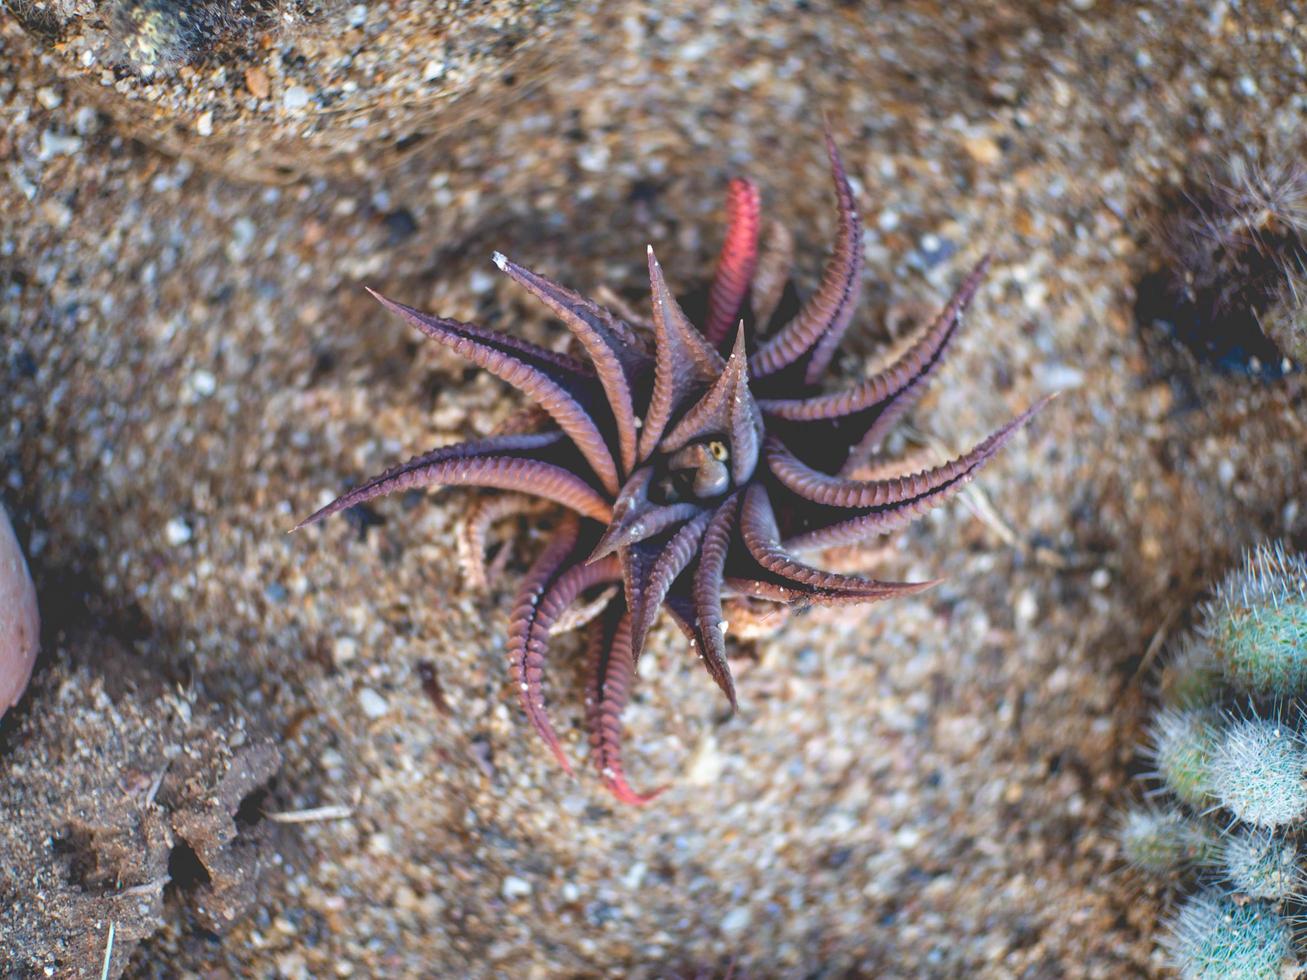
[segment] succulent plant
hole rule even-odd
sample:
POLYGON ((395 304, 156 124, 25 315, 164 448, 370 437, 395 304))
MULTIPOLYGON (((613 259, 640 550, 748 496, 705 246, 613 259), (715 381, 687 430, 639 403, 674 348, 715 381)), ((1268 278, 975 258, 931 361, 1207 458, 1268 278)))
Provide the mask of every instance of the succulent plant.
POLYGON ((1210 167, 1173 199, 1159 230, 1163 267, 1139 285, 1140 322, 1165 322, 1178 340, 1218 366, 1229 369, 1254 369, 1272 376, 1281 372, 1285 358, 1302 365, 1307 351, 1304 270, 1307 265, 1307 172, 1298 153, 1266 153, 1261 161, 1233 160, 1210 167))
POLYGON ((262 14, 264 4, 241 2, 237 0, 115 0, 111 5, 111 26, 128 62, 142 75, 147 76, 197 60, 226 40, 253 25, 262 14))
POLYGON ((1300 822, 1307 814, 1307 748, 1299 734, 1276 718, 1252 717, 1229 721, 1221 727, 1218 744, 1209 761, 1209 779, 1213 794, 1235 818, 1255 826, 1273 828, 1300 822))
POLYGON ((1307 839, 1307 666, 1307 561, 1277 545, 1263 545, 1251 550, 1201 607, 1201 621, 1195 633, 1183 639, 1161 671, 1161 705, 1151 728, 1147 754, 1152 760, 1159 791, 1175 799, 1129 810, 1118 835, 1124 856, 1137 870, 1181 887, 1192 873, 1205 882, 1205 889, 1184 899, 1171 924, 1166 948, 1181 976, 1209 978, 1280 977, 1284 966, 1304 957, 1289 925, 1303 898, 1302 842, 1307 839))
POLYGON ((1222 853, 1220 840, 1206 822, 1195 818, 1179 808, 1169 807, 1162 809, 1141 807, 1127 812, 1118 833, 1124 854, 1131 865, 1146 873, 1161 877, 1172 875, 1200 865, 1210 864, 1215 856, 1222 853))
POLYGON ((1221 863, 1228 878, 1238 891, 1251 897, 1276 900, 1290 899, 1299 894, 1303 878, 1303 871, 1299 864, 1300 854, 1297 842, 1264 829, 1244 828, 1227 834, 1221 844, 1221 863))
POLYGON ((1159 693, 1162 707, 1176 711, 1193 710, 1211 707, 1221 698, 1224 682, 1221 667, 1211 646, 1204 637, 1192 633, 1183 639, 1175 652, 1164 664, 1160 673, 1159 693))
POLYGON ((1166 711, 1159 715, 1151 731, 1149 752, 1154 760, 1158 776, 1177 798, 1192 807, 1201 808, 1208 804, 1212 795, 1212 779, 1211 758, 1217 746, 1216 736, 1211 716, 1205 712, 1186 711, 1182 712, 1166 711))
MULTIPOLYGON (((837 206, 837 235, 818 288, 792 313, 779 306, 790 263, 786 247, 761 248, 761 193, 742 178, 730 183, 725 236, 702 324, 693 323, 671 291, 651 246, 647 250, 652 319, 623 316, 496 253, 494 265, 539 300, 571 330, 588 359, 540 347, 505 332, 424 313, 377 295, 379 302, 430 338, 521 390, 539 404, 497 435, 440 448, 387 471, 322 507, 300 527, 395 491, 438 485, 471 486, 542 498, 569 510, 518 589, 510 620, 510 666, 525 714, 564 770, 572 768, 544 704, 548 645, 570 606, 582 599, 592 613, 587 715, 594 761, 607 787, 621 800, 640 805, 653 797, 630 788, 620 758, 620 720, 650 628, 665 609, 734 709, 737 696, 727 656, 727 624, 760 603, 774 607, 863 604, 916 593, 932 584, 892 582, 830 571, 808 564, 803 553, 860 542, 903 526, 958 493, 1048 399, 1039 402, 963 455, 930 470, 915 470, 876 456, 888 431, 923 395, 957 333, 963 312, 979 288, 989 259, 981 259, 937 318, 875 373, 839 391, 823 384, 855 312, 862 279, 862 234, 854 193, 830 134, 825 140, 837 206)), ((501 516, 523 507, 495 499, 471 505, 468 556, 478 565, 487 513, 501 516)))
POLYGON ((1167 946, 1174 966, 1185 980, 1281 980, 1285 966, 1292 961, 1294 954, 1292 931, 1289 924, 1272 903, 1256 900, 1243 901, 1208 890, 1185 899, 1171 924, 1167 946))
POLYGON ((1279 545, 1253 550, 1245 564, 1225 578, 1204 610, 1203 632, 1229 684, 1253 696, 1285 698, 1302 694, 1307 688, 1307 559, 1300 555, 1290 555, 1279 545))

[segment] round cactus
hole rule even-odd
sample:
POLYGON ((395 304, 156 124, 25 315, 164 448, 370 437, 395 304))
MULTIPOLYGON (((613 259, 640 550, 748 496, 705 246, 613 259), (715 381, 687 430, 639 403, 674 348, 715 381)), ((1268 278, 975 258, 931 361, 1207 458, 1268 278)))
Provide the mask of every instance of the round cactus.
POLYGON ((1178 710, 1207 708, 1217 703, 1223 691, 1224 678, 1221 666, 1209 642, 1202 635, 1190 635, 1182 642, 1176 654, 1169 658, 1163 667, 1160 680, 1160 697, 1164 706, 1178 710))
POLYGON ((231 0, 191 0, 185 3, 174 0, 116 0, 111 6, 110 24, 129 62, 142 74, 148 76, 161 69, 172 69, 200 58, 223 40, 253 22, 255 14, 247 9, 258 6, 231 0))
POLYGON ((1285 357, 1296 359, 1289 349, 1295 323, 1302 325, 1301 269, 1307 264, 1307 170, 1298 151, 1267 149, 1252 160, 1231 159, 1195 179, 1169 201, 1166 218, 1157 226, 1166 268, 1141 285, 1141 296, 1152 305, 1147 314, 1169 326, 1169 334, 1215 368, 1278 377, 1285 357))
POLYGON ((1301 821, 1307 814, 1307 747, 1300 736, 1277 720, 1254 718, 1231 720, 1224 728, 1209 761, 1209 786, 1222 805, 1240 820, 1260 827, 1273 828, 1301 821))
POLYGON ((1172 964, 1183 977, 1231 979, 1294 976, 1304 956, 1289 919, 1307 899, 1307 878, 1302 861, 1307 832, 1307 560, 1273 544, 1256 547, 1214 590, 1198 629, 1180 643, 1161 671, 1159 711, 1151 727, 1147 751, 1155 765, 1154 776, 1174 799, 1126 814, 1118 834, 1123 854, 1134 868, 1178 885, 1197 878, 1206 888, 1184 900, 1164 942, 1172 964))
POLYGON ((1221 863, 1232 884, 1242 893, 1255 898, 1278 900, 1293 898, 1299 894, 1303 875, 1298 863, 1299 855, 1296 843, 1267 830, 1257 829, 1245 829, 1232 832, 1221 843, 1221 863))
POLYGON ((1292 932, 1288 923, 1269 902, 1255 900, 1241 901, 1208 891, 1189 897, 1181 906, 1171 925, 1168 945, 1175 966, 1186 980, 1279 980, 1287 963, 1293 960, 1292 932))
POLYGON ((1124 854, 1131 865, 1149 874, 1160 876, 1172 875, 1194 865, 1210 863, 1221 851, 1221 845, 1206 824, 1191 818, 1177 808, 1156 809, 1140 807, 1127 812, 1120 828, 1119 836, 1124 854))
POLYGON ((1221 583, 1205 610, 1204 632, 1230 684, 1253 695, 1286 698, 1307 692, 1307 558, 1288 555, 1280 545, 1262 545, 1252 551, 1242 564, 1221 583))
POLYGON ((1160 714, 1151 730, 1151 750, 1159 777, 1182 802, 1201 809, 1210 804, 1212 795, 1211 760, 1217 744, 1211 717, 1207 712, 1183 711, 1165 711, 1160 714))

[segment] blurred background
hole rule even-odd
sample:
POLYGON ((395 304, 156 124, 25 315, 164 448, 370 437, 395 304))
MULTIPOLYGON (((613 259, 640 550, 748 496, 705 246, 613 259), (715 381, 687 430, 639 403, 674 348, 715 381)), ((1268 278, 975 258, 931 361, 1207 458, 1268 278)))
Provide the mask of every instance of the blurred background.
MULTIPOLYGON (((1303 11, 1275 3, 614 2, 6 0, 0 39, 0 495, 32 571, 42 614, 42 649, 28 694, 0 725, 0 961, 9 976, 256 976, 1105 977, 1166 975, 1156 943, 1169 892, 1125 869, 1113 833, 1146 765, 1136 756, 1158 650, 1189 624, 1195 600, 1247 545, 1270 536, 1304 544, 1304 315, 1274 277, 1301 266, 1307 199, 1301 172, 1307 43, 1303 11), (824 116, 841 148, 863 213, 866 286, 841 370, 856 376, 883 345, 941 305, 984 250, 996 259, 946 367, 908 427, 914 443, 958 452, 1049 391, 1065 392, 962 498, 874 552, 877 576, 947 579, 925 596, 865 609, 813 611, 737 653, 741 711, 732 717, 666 622, 653 637, 626 720, 631 782, 672 788, 644 810, 617 806, 589 771, 569 780, 525 728, 503 664, 508 585, 469 589, 453 555, 460 491, 391 499, 292 537, 285 531, 339 490, 407 455, 491 429, 522 399, 386 314, 362 289, 558 346, 563 332, 490 264, 494 249, 588 294, 602 286, 641 309, 647 302, 644 247, 653 242, 678 294, 700 290, 721 242, 726 181, 748 175, 796 240, 798 287, 814 287, 836 224, 821 136, 824 116), (1210 254, 1231 195, 1270 186, 1257 254, 1226 262, 1210 254)), ((579 697, 556 697, 556 723, 574 752, 582 743, 579 697)), ((555 686, 575 689, 580 648, 559 643, 555 686)))

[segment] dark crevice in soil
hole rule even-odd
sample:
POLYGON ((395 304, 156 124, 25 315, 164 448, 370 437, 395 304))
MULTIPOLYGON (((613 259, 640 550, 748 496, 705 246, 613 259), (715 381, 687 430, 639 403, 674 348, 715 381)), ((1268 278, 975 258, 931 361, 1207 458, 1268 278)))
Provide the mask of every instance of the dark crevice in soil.
POLYGON ((238 829, 238 836, 251 830, 259 824, 264 818, 264 805, 271 793, 271 784, 269 783, 255 789, 242 798, 233 817, 238 829))
POLYGON ((183 892, 187 892, 211 883, 211 875, 192 846, 184 840, 179 840, 169 855, 168 868, 171 886, 183 892))
POLYGON ((1213 295, 1187 296, 1176 291, 1174 272, 1157 269, 1145 275, 1135 286, 1134 315, 1145 347, 1160 354, 1159 361, 1178 371, 1208 370, 1266 380, 1275 380, 1285 373, 1282 354, 1261 330, 1257 309, 1241 306, 1215 312, 1213 295), (1159 349, 1165 345, 1174 352, 1168 356, 1159 349), (1190 356, 1175 356, 1182 351, 1190 356))

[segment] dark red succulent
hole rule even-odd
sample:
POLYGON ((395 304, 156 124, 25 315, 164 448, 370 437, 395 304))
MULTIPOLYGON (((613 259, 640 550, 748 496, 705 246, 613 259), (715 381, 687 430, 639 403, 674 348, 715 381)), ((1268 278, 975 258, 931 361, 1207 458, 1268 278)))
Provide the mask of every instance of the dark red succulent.
POLYGON ((964 455, 937 468, 888 475, 882 462, 871 479, 862 472, 895 422, 919 399, 937 370, 988 264, 982 258, 937 319, 921 328, 900 356, 850 388, 827 392, 820 383, 853 316, 862 276, 861 223, 840 157, 829 134, 827 144, 838 203, 838 235, 818 288, 790 318, 775 315, 788 279, 789 238, 775 229, 761 250, 760 191, 746 179, 730 182, 727 228, 701 329, 695 327, 669 289, 651 247, 648 252, 653 316, 648 324, 629 312, 622 316, 495 253, 495 264, 545 304, 579 341, 588 361, 470 323, 434 317, 377 295, 379 301, 431 338, 525 392, 542 410, 519 417, 501 433, 434 450, 375 477, 310 516, 302 526, 393 491, 436 485, 466 485, 509 492, 476 503, 466 525, 477 570, 489 522, 520 509, 518 493, 543 498, 570 509, 521 583, 512 607, 509 652, 523 709, 565 770, 572 770, 545 710, 542 681, 549 639, 577 600, 588 598, 590 675, 586 700, 593 758, 609 790, 628 803, 648 802, 625 781, 620 755, 620 719, 645 639, 661 608, 669 612, 734 708, 737 699, 726 655, 724 603, 736 603, 743 617, 758 601, 785 606, 864 603, 918 592, 932 584, 889 582, 825 570, 803 563, 796 553, 858 542, 902 526, 958 492, 1040 406, 1030 409, 964 455))

